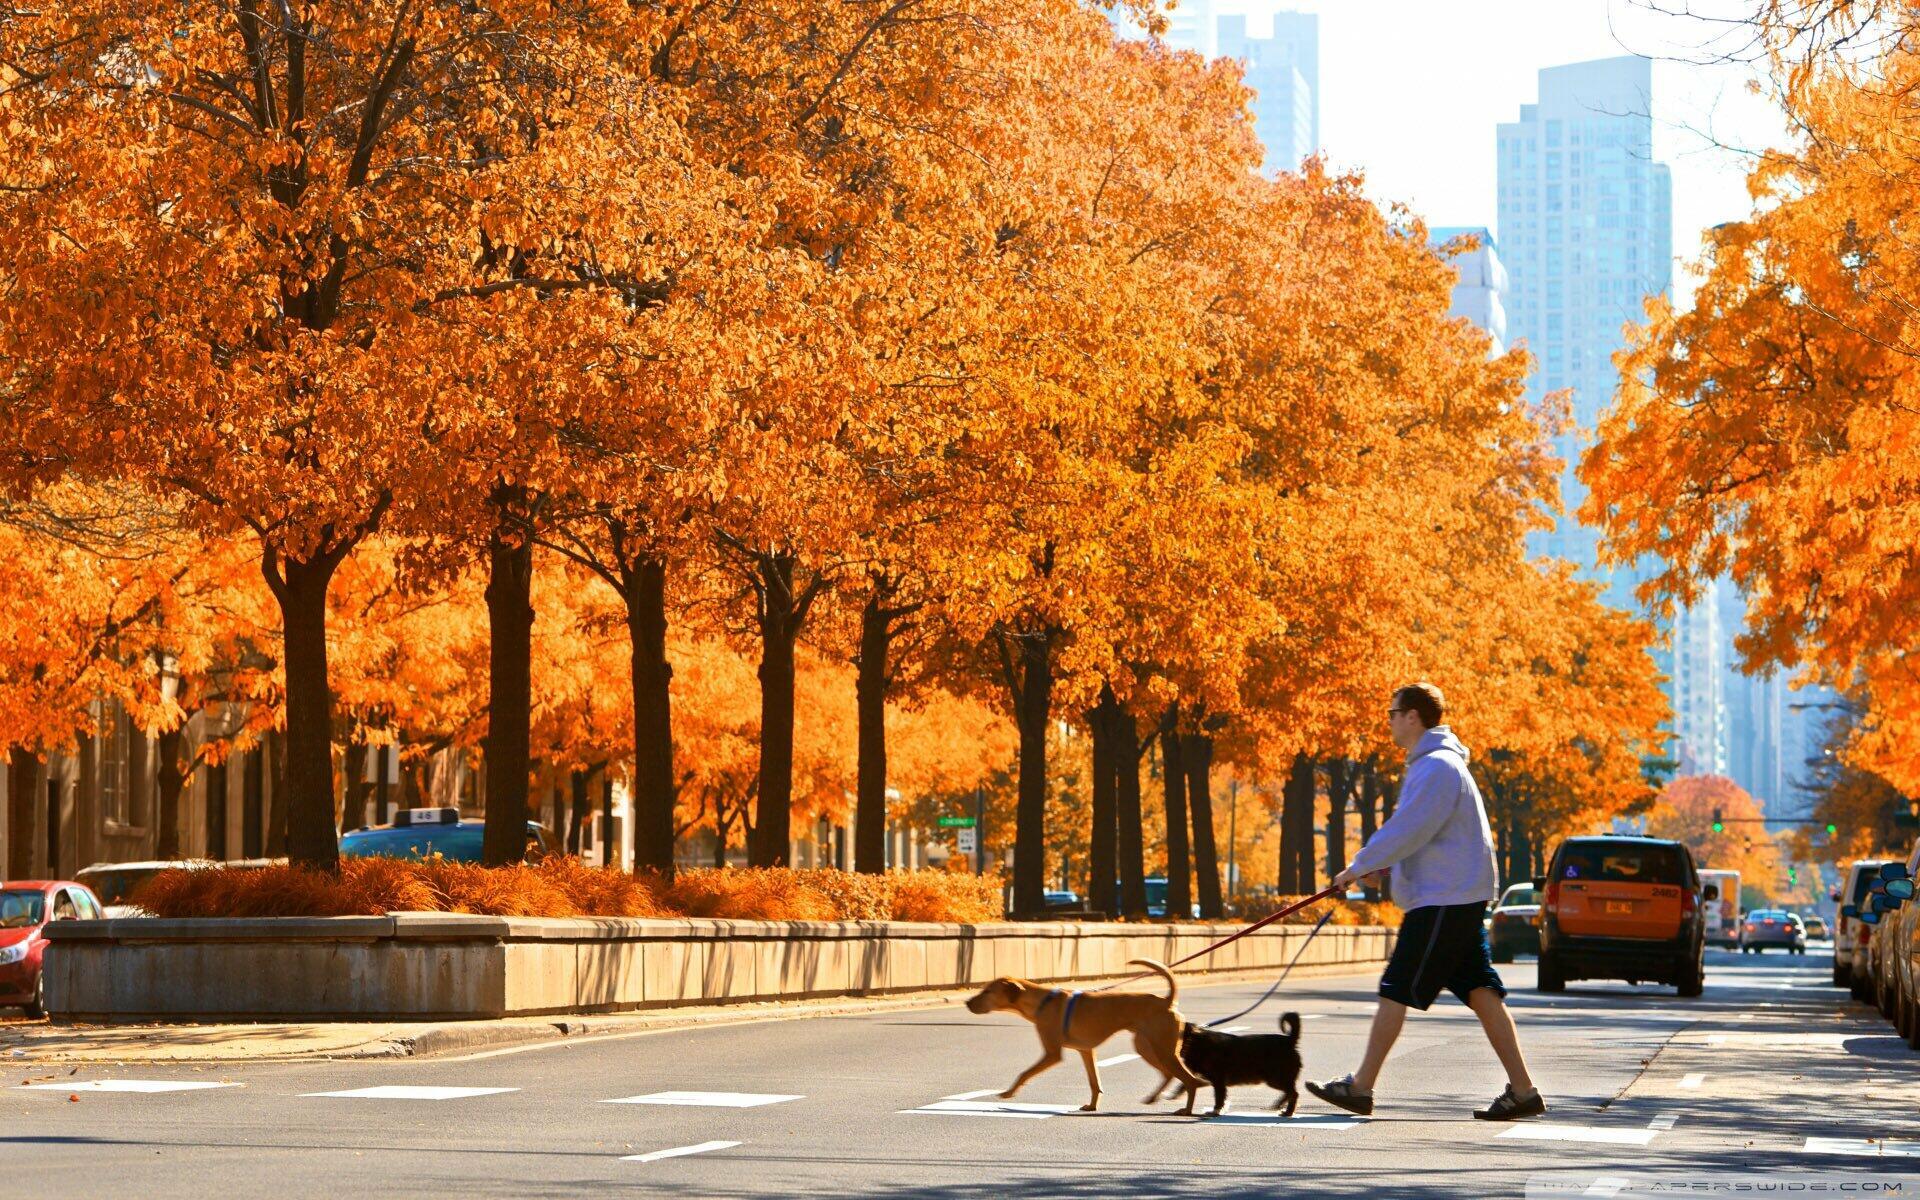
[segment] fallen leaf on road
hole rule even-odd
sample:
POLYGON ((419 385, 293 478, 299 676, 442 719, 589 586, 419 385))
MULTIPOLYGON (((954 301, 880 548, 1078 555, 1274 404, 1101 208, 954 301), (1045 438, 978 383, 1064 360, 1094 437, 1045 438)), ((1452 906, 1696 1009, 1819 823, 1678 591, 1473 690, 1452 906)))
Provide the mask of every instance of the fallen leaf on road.
POLYGON ((70 1093, 68 1099, 69 1103, 75 1103, 79 1102, 79 1098, 77 1094, 70 1093))

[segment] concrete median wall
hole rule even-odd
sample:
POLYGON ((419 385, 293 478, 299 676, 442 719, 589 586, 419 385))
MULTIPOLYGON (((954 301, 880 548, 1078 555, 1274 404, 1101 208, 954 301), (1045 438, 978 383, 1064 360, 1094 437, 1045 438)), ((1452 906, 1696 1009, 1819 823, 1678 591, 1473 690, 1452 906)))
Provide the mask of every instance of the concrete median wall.
MULTIPOLYGON (((63 921, 49 926, 44 962, 46 1007, 58 1019, 90 1021, 300 1019, 454 1019, 588 1012, 952 989, 980 985, 1002 974, 1042 981, 1087 980, 1128 974, 1128 958, 1178 959, 1231 931, 1207 926, 1049 923, 972 925, 918 923, 506 918, 432 913, 399 913, 377 917, 63 921)), ((1301 946, 1310 927, 1273 925, 1181 970, 1184 974, 1283 967, 1301 946)), ((1395 934, 1389 928, 1328 926, 1304 951, 1302 966, 1384 962, 1395 934)))

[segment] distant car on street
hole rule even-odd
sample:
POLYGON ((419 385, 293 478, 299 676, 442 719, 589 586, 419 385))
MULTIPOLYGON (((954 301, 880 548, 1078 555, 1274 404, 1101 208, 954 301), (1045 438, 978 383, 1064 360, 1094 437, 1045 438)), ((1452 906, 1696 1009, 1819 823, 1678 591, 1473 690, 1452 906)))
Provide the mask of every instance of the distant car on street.
POLYGON ((1803 917, 1803 922, 1809 939, 1826 939, 1830 934, 1830 930, 1825 919, 1817 914, 1808 914, 1803 917))
POLYGON ((1740 947, 1742 953, 1759 953, 1770 947, 1778 947, 1796 954, 1805 954, 1806 934, 1800 916, 1789 911, 1774 909, 1761 909, 1748 912, 1741 924, 1740 947))
MULTIPOLYGON (((384 857, 419 860, 436 855, 450 862, 479 863, 483 859, 484 818, 463 819, 455 807, 401 810, 391 824, 358 829, 341 835, 338 848, 342 857, 357 858, 384 857)), ((527 821, 527 858, 534 861, 559 851, 559 845, 550 832, 537 822, 527 821)))
POLYGON ((1739 943, 1739 919, 1740 877, 1737 871, 1718 869, 1701 869, 1699 873, 1701 884, 1701 902, 1705 919, 1705 936, 1708 943, 1734 949, 1739 943))
POLYGON ((87 886, 76 882, 20 880, 0 885, 0 1005, 20 1005, 30 1017, 45 1016, 44 991, 41 970, 45 926, 53 920, 100 918, 105 914, 98 898, 87 886))
POLYGON ((1700 906, 1700 882, 1689 848, 1679 841, 1615 835, 1567 838, 1554 850, 1546 876, 1534 881, 1543 891, 1538 987, 1543 992, 1561 992, 1571 979, 1604 978, 1671 983, 1682 997, 1700 996, 1704 985, 1704 915, 1700 906))
POLYGON ((1043 901, 1046 908, 1053 909, 1078 909, 1081 905, 1081 900, 1076 892, 1069 890, 1048 890, 1043 893, 1043 901))
POLYGON ((162 871, 177 869, 203 869, 216 865, 208 859, 161 860, 97 864, 82 869, 76 873, 75 880, 91 889, 103 904, 105 917, 118 918, 150 915, 130 901, 138 887, 162 871))
POLYGON ((1540 893, 1531 882, 1510 885, 1498 900, 1489 917, 1488 936, 1492 961, 1501 963, 1512 962, 1516 953, 1537 954, 1539 950, 1539 932, 1537 920, 1540 909, 1540 893))
MULTIPOLYGON (((1149 876, 1144 881, 1147 899, 1147 911, 1150 916, 1164 918, 1168 917, 1167 904, 1168 880, 1163 876, 1149 876)), ((1191 901, 1191 911, 1189 918, 1196 918, 1200 915, 1197 899, 1191 901)))

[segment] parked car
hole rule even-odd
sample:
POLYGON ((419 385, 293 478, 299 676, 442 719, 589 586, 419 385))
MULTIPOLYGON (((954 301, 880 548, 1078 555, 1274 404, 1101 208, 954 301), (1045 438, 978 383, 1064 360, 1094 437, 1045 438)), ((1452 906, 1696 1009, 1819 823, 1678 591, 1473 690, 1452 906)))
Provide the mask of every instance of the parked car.
MULTIPOLYGON (((1883 917, 1871 936, 1881 944, 1880 961, 1888 977, 1889 1003, 1884 1007, 1894 1027, 1913 1049, 1920 1050, 1920 969, 1914 962, 1916 943, 1920 938, 1920 909, 1910 900, 1883 917)), ((1908 882, 1896 890, 1911 889, 1914 869, 1920 868, 1920 842, 1916 844, 1906 864, 1908 882)))
MULTIPOLYGON (((341 857, 388 857, 419 860, 435 855, 452 862, 477 863, 483 860, 484 818, 462 819, 457 808, 444 807, 401 810, 389 825, 365 827, 341 835, 339 846, 341 857)), ((527 859, 536 860, 559 851, 558 841, 539 822, 527 821, 527 859)))
POLYGON ((1802 919, 1809 939, 1825 939, 1830 936, 1830 930, 1826 921, 1823 917, 1817 914, 1805 914, 1802 919))
POLYGON ((1689 849, 1678 841, 1628 836, 1591 836, 1566 839, 1555 849, 1546 875, 1534 882, 1543 891, 1538 986, 1542 992, 1562 992, 1570 979, 1617 978, 1636 984, 1643 980, 1673 984, 1682 997, 1700 996, 1704 985, 1704 916, 1699 902, 1700 880, 1689 849))
POLYGON ((150 915, 129 900, 140 885, 162 871, 172 869, 202 869, 215 865, 210 860, 191 860, 166 860, 97 864, 82 869, 76 873, 75 880, 91 889, 103 904, 105 917, 116 918, 150 915))
POLYGON ((1053 909, 1078 909, 1081 904, 1080 898, 1076 892, 1069 890, 1048 890, 1043 893, 1043 901, 1046 908, 1053 909))
POLYGON ((1868 994, 1869 940, 1872 927, 1858 919, 1859 906, 1867 899, 1871 885, 1877 879, 1880 868, 1889 860, 1881 859, 1861 859, 1849 864, 1844 874, 1842 885, 1832 893, 1832 898, 1841 904, 1836 922, 1833 948, 1832 981, 1835 986, 1849 988, 1856 999, 1865 1000, 1868 994))
POLYGON ((1759 953, 1770 947, 1780 947, 1796 954, 1804 954, 1806 947, 1805 929, 1798 914, 1772 908, 1749 911, 1741 923, 1739 945, 1742 953, 1759 953))
POLYGON ((1516 953, 1538 954, 1540 946, 1537 919, 1540 909, 1540 893, 1531 882, 1510 885, 1499 898, 1488 919, 1488 940, 1493 962, 1512 962, 1516 953))
POLYGON ((0 885, 0 1005, 19 1005, 33 1018, 45 1015, 41 967, 46 925, 54 920, 100 918, 105 914, 98 898, 86 885, 69 881, 35 881, 21 880, 0 885))
MULTIPOLYGON (((1167 896, 1168 882, 1164 876, 1149 876, 1144 881, 1147 898, 1147 911, 1150 916, 1163 918, 1167 918, 1167 896)), ((1200 914, 1197 898, 1192 900, 1190 917, 1197 918, 1200 914)))

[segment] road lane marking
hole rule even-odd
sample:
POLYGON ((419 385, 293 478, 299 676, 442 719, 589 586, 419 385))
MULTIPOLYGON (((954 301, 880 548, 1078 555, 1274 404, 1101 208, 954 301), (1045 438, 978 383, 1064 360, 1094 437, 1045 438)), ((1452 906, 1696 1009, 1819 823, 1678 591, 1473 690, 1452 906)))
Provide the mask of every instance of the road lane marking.
POLYGON ((915 1109, 897 1110, 900 1114, 999 1117, 1025 1119, 1044 1119, 1065 1113, 1078 1111, 1079 1106, 1067 1105, 1014 1103, 1010 1102, 987 1102, 972 1100, 942 1100, 915 1109))
POLYGON ((996 1094, 1005 1089, 993 1088, 987 1088, 941 1097, 945 1100, 971 1100, 996 1094))
POLYGON ((1682 1089, 1698 1089, 1702 1084, 1705 1077, 1704 1073, 1688 1073, 1678 1082, 1677 1086, 1682 1089))
POLYGON ((1209 1116, 1202 1119, 1209 1124, 1273 1126, 1282 1126, 1290 1128, 1344 1130, 1366 1123, 1362 1118, 1322 1114, 1300 1115, 1286 1117, 1276 1112, 1234 1112, 1230 1110, 1218 1116, 1209 1116))
POLYGON ((601 1101, 607 1103, 747 1108, 779 1103, 805 1098, 799 1095, 693 1091, 665 1091, 601 1101))
POLYGON ((1631 1180, 1623 1177, 1604 1176, 1597 1179, 1583 1191, 1582 1196, 1605 1197, 1613 1197, 1631 1184, 1631 1180))
POLYGON ((301 1094, 305 1097, 430 1100, 437 1101, 513 1092, 521 1089, 489 1087, 484 1088, 428 1086, 383 1085, 357 1089, 301 1094))
POLYGON ((1244 1032, 1249 1030, 1253 1027, 1245 1025, 1231 1025, 1217 1030, 1217 1032, 1226 1033, 1230 1034, 1244 1032))
POLYGON ((1920 1142, 1910 1141, 1890 1141, 1853 1138, 1819 1137, 1807 1137, 1803 1148, 1804 1152, 1838 1154, 1858 1156, 1875 1156, 1920 1157, 1920 1142))
POLYGON ((1668 1131, 1672 1129, 1679 1118, 1679 1114, 1674 1112, 1663 1112, 1656 1115, 1649 1123, 1648 1128, 1657 1131, 1668 1131))
POLYGON ((1134 1053, 1126 1053, 1103 1059, 1097 1060, 1096 1065, 1100 1067, 1105 1067, 1117 1065, 1136 1060, 1141 1056, 1134 1053))
POLYGON ((15 1090, 37 1090, 146 1093, 160 1093, 242 1086, 236 1083, 218 1082, 96 1079, 90 1080, 20 1085, 15 1090))
POLYGON ((1646 1128, 1601 1127, 1554 1123, 1530 1123, 1516 1125, 1496 1136, 1524 1140, 1563 1141, 1646 1146, 1657 1136, 1658 1130, 1646 1128))
POLYGON ((626 1156, 622 1156, 621 1161, 638 1162, 650 1162, 730 1148, 742 1145, 737 1141, 714 1140, 692 1145, 626 1156))

